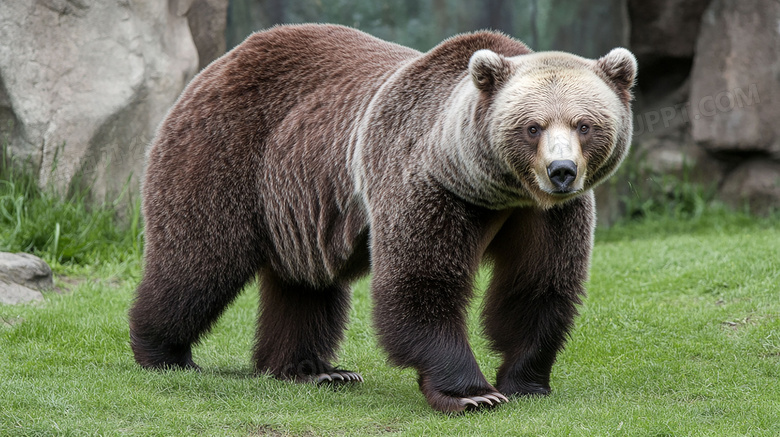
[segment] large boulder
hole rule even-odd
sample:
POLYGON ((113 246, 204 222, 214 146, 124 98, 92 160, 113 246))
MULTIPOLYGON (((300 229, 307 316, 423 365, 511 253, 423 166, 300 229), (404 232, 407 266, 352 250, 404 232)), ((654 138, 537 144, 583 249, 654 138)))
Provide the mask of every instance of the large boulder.
POLYGON ((780 2, 773 0, 740 1, 736 0, 714 0, 707 9, 703 18, 692 71, 690 104, 693 138, 713 153, 745 154, 758 154, 780 158, 780 59, 780 2))
MULTIPOLYGON (((37 164, 42 185, 50 184, 63 191, 76 181, 92 185, 92 191, 97 200, 116 195, 129 180, 132 188, 136 187, 143 171, 145 146, 152 137, 158 124, 188 81, 198 70, 199 58, 188 20, 198 23, 200 41, 208 40, 204 32, 213 32, 224 41, 218 18, 208 22, 203 14, 190 8, 205 5, 217 12, 225 10, 227 0, 126 0, 118 2, 106 2, 94 0, 21 0, 0 2, 0 140, 7 141, 12 156, 37 164)), ((212 59, 223 46, 218 46, 203 49, 212 59)))

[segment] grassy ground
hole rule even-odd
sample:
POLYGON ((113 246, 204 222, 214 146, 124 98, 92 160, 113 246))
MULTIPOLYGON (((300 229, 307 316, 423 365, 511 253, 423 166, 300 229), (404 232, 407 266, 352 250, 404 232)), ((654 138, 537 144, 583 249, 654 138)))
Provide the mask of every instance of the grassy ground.
MULTIPOLYGON (((517 399, 495 410, 452 417, 432 412, 417 389, 414 372, 389 367, 371 331, 368 281, 356 284, 351 321, 339 365, 361 371, 366 383, 337 390, 252 377, 250 357, 257 301, 257 288, 251 285, 193 354, 204 372, 147 372, 135 366, 129 347, 126 312, 140 277, 140 231, 129 213, 131 230, 101 218, 102 209, 80 210, 78 201, 63 204, 36 191, 22 195, 12 180, 0 186, 0 249, 36 251, 53 265, 58 286, 68 291, 47 293, 45 303, 23 306, 0 306, 0 435, 366 435, 392 433, 400 435, 780 435, 780 222, 715 212, 684 221, 659 218, 621 225, 598 234, 587 298, 570 341, 553 369, 553 394, 545 398, 517 399)), ((472 343, 484 372, 492 380, 500 359, 486 348, 476 317, 472 317, 472 343)), ((483 289, 490 273, 483 271, 477 283, 483 289)))

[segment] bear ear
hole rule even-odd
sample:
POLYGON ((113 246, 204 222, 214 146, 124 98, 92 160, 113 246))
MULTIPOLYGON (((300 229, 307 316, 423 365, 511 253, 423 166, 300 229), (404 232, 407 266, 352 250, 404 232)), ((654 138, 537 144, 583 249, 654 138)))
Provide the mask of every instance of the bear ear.
POLYGON ((631 89, 634 85, 637 73, 638 67, 636 59, 632 53, 626 49, 622 48, 615 48, 606 55, 597 60, 596 64, 598 69, 605 75, 610 83, 617 91, 622 100, 627 103, 631 100, 631 89))
POLYGON ((511 70, 511 66, 506 58, 490 50, 484 49, 476 51, 471 57, 468 65, 469 73, 474 84, 479 90, 490 92, 496 89, 509 77, 511 70))

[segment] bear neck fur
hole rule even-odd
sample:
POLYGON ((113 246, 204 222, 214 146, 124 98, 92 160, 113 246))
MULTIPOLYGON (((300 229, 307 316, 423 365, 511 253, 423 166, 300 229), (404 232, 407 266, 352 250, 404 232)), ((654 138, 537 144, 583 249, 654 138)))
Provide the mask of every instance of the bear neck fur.
POLYGON ((420 175, 424 174, 465 200, 478 205, 495 209, 534 204, 532 199, 508 168, 495 168, 496 158, 488 146, 488 127, 486 122, 490 108, 490 96, 480 92, 472 83, 468 71, 469 60, 475 51, 487 49, 507 57, 533 53, 526 45, 519 41, 497 32, 481 32, 461 35, 446 40, 428 52, 406 62, 389 76, 375 94, 355 132, 355 142, 348 159, 354 178, 356 191, 367 203, 386 178, 378 175, 397 175, 399 166, 405 167, 400 173, 420 175), (446 117, 424 117, 419 114, 445 113, 446 117))

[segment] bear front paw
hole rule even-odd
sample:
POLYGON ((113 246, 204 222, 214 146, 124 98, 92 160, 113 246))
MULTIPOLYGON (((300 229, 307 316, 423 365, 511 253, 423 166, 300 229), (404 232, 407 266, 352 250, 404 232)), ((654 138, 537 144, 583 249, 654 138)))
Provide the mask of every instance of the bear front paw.
POLYGON ((486 387, 471 390, 467 393, 451 393, 436 389, 427 379, 423 378, 420 382, 420 388, 427 401, 432 408, 438 411, 446 413, 459 413, 472 410, 494 407, 502 403, 508 402, 508 398, 488 384, 486 387))

